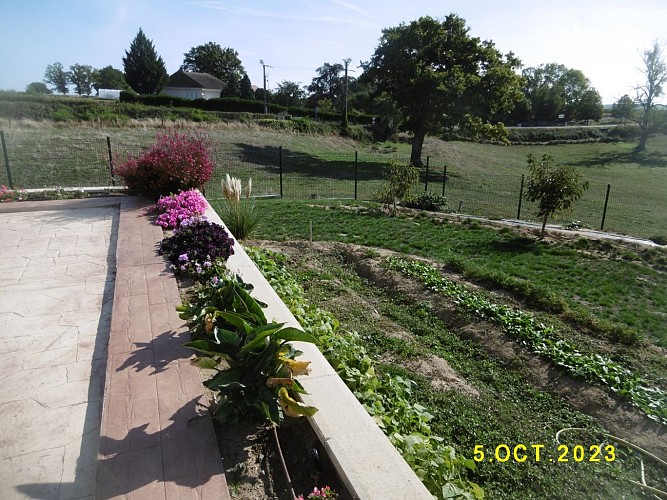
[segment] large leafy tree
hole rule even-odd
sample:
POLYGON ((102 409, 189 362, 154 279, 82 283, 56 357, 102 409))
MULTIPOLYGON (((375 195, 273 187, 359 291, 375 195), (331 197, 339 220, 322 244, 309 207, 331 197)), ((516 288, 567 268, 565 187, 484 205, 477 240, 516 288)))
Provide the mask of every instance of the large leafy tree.
POLYGON ((81 65, 77 63, 77 64, 70 66, 69 76, 69 80, 74 86, 74 90, 77 95, 91 95, 93 84, 95 77, 95 71, 90 65, 81 65))
POLYGON ((587 92, 595 90, 590 85, 589 79, 579 70, 567 68, 566 66, 554 63, 550 63, 534 67, 526 68, 521 72, 525 80, 524 92, 535 120, 539 122, 554 122, 560 114, 564 115, 566 121, 576 117, 577 113, 581 113, 582 99, 586 98, 585 106, 589 106, 593 95, 587 92))
POLYGON ((129 90, 130 88, 126 81, 122 71, 121 71, 110 65, 96 71, 93 87, 97 92, 101 89, 108 89, 129 90))
POLYGON ((552 167, 553 158, 547 154, 543 155, 541 160, 537 160, 531 153, 528 157, 529 176, 527 182, 527 187, 524 197, 531 202, 538 202, 538 209, 536 215, 542 218, 541 236, 544 236, 546 223, 556 212, 569 210, 576 201, 581 198, 590 185, 584 180, 582 174, 578 172, 571 166, 552 167))
MULTIPOLYGON (((370 61, 363 64, 362 80, 373 83, 376 91, 385 93, 394 100, 402 118, 402 128, 413 133, 411 163, 420 165, 424 139, 429 134, 437 134, 454 127, 475 125, 493 120, 496 115, 513 107, 514 103, 522 98, 521 88, 522 80, 515 72, 521 62, 512 54, 502 55, 491 42, 470 36, 465 20, 452 13, 442 21, 429 17, 383 30, 383 35, 370 61)), ((505 128, 499 124, 487 128, 499 131, 505 128)))
POLYGON ((125 80, 133 90, 140 94, 158 94, 166 85, 169 79, 165 64, 163 60, 157 53, 151 40, 149 40, 140 28, 132 42, 129 49, 123 58, 124 74, 125 80))
POLYGON ((69 80, 69 75, 60 62, 55 63, 47 66, 45 73, 44 80, 46 83, 51 84, 58 93, 65 95, 67 94, 69 90, 68 86, 69 80))
POLYGON ((316 69, 317 75, 312 81, 307 90, 311 93, 309 97, 309 101, 314 107, 319 101, 327 99, 332 103, 336 103, 344 94, 344 80, 343 76, 344 70, 344 66, 339 63, 330 64, 325 62, 322 66, 316 69))
POLYGON ((655 107, 659 98, 664 94, 664 86, 667 81, 667 65, 664 60, 663 54, 664 46, 657 42, 654 42, 653 47, 643 52, 642 57, 643 66, 641 71, 644 76, 643 82, 637 85, 635 89, 637 95, 636 101, 642 110, 641 118, 639 124, 641 131, 639 143, 634 150, 638 153, 645 150, 648 137, 655 125, 655 107))
POLYGON ((574 106, 574 117, 578 120, 585 120, 588 125, 590 120, 599 120, 603 117, 604 109, 601 97, 599 93, 594 89, 592 88, 585 91, 576 102, 574 106))
POLYGON ((222 48, 219 44, 212 42, 211 42, 191 48, 184 56, 183 64, 181 66, 181 70, 196 72, 207 73, 212 75, 229 85, 231 79, 235 76, 238 82, 244 77, 245 71, 236 51, 231 48, 222 48))
POLYGON ((633 118, 636 105, 634 100, 626 94, 617 101, 612 105, 611 114, 613 118, 619 118, 623 120, 623 124, 625 124, 627 120, 633 118))
POLYGON ((303 104, 305 97, 305 92, 301 86, 296 82, 284 80, 278 84, 278 88, 274 91, 272 99, 275 103, 288 107, 293 106, 299 106, 303 104))

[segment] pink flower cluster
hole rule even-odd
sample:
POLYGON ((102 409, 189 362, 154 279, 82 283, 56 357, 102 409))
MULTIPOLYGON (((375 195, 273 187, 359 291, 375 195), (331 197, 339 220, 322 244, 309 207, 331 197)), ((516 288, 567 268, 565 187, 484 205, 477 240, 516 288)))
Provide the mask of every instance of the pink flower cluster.
POLYGON ((304 495, 299 495, 296 500, 308 500, 329 499, 335 499, 339 496, 328 486, 326 486, 318 489, 316 486, 310 494, 304 499, 304 495))
POLYGON ((165 228, 177 228, 183 225, 188 225, 193 218, 201 219, 206 209, 207 205, 205 198, 196 190, 192 189, 167 196, 160 197, 157 203, 150 211, 158 214, 155 223, 165 228))
POLYGON ((15 190, 9 189, 3 184, 0 188, 0 202, 22 201, 23 191, 19 190, 15 190))

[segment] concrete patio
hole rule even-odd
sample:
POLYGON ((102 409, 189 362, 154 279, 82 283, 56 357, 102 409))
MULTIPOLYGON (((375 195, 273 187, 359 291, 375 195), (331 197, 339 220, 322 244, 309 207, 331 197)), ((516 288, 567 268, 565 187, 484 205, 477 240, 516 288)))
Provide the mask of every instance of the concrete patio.
POLYGON ((0 495, 3 499, 26 498, 61 499, 96 498, 228 498, 228 492, 211 422, 202 405, 202 388, 197 370, 188 363, 189 353, 181 347, 185 330, 174 309, 179 300, 175 277, 165 270, 165 261, 155 253, 155 245, 162 237, 161 230, 140 215, 146 200, 124 197, 80 200, 0 204, 0 358, 0 495))

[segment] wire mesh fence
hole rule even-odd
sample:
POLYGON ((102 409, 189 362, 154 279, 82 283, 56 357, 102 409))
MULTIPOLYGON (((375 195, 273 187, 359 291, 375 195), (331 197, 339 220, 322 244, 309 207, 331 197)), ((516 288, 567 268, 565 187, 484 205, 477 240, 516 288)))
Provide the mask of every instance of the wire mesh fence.
MULTIPOLYGON (((220 182, 227 174, 240 178, 245 182, 252 177, 253 196, 298 199, 327 199, 376 200, 383 185, 389 162, 396 155, 372 152, 308 153, 275 146, 238 144, 233 148, 221 137, 212 136, 210 151, 215 164, 213 176, 204 188, 207 196, 213 198, 222 197, 220 182)), ((0 170, 0 184, 16 189, 71 187, 108 187, 122 184, 122 180, 113 176, 114 166, 131 154, 138 154, 154 142, 155 132, 149 129, 120 129, 113 134, 65 129, 0 132, 3 166, 0 170)), ((450 210, 490 218, 536 220, 536 205, 522 198, 522 176, 496 173, 472 174, 460 168, 453 168, 430 158, 420 170, 420 182, 416 191, 422 190, 447 197, 450 210)), ((559 215, 556 222, 567 225, 601 229, 642 237, 667 236, 667 196, 633 190, 633 186, 593 183, 569 213, 559 215)))

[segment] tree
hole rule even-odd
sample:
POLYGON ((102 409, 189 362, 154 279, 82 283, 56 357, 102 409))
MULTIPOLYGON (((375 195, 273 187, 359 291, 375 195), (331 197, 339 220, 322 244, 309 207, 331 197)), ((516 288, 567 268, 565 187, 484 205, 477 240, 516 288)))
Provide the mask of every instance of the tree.
POLYGON ((612 105, 611 113, 612 117, 622 119, 624 126, 628 119, 630 119, 633 117, 636 105, 633 99, 626 95, 622 96, 619 100, 612 105))
POLYGON ((130 90, 130 88, 125 79, 122 71, 115 69, 110 65, 96 71, 93 83, 93 87, 98 93, 100 89, 107 89, 130 90))
POLYGON ((294 106, 298 106, 302 105, 306 94, 302 87, 298 83, 285 80, 278 84, 277 88, 273 94, 273 102, 287 107, 294 106))
POLYGON ((25 91, 28 94, 34 94, 49 95, 54 92, 46 86, 43 82, 33 82, 28 84, 25 91))
POLYGON ((243 76, 240 83, 240 99, 255 100, 254 90, 253 92, 251 81, 246 72, 243 76))
POLYGON ((224 87, 221 92, 221 97, 240 97, 241 93, 241 82, 238 76, 232 73, 229 76, 224 87))
POLYGON ((129 49, 123 58, 124 72, 125 80, 133 90, 140 94, 158 94, 166 85, 169 79, 165 64, 163 60, 157 53, 151 40, 148 39, 140 28, 132 42, 129 49))
POLYGON ((75 93, 78 95, 90 95, 92 91, 93 82, 95 78, 95 71, 90 65, 80 65, 78 63, 70 67, 69 76, 69 80, 74 86, 75 93))
POLYGON ((57 62, 51 65, 48 65, 45 72, 44 81, 49 84, 53 85, 55 91, 59 92, 61 94, 66 95, 69 91, 68 87, 69 77, 68 73, 60 62, 57 62))
POLYGON ((307 90, 312 93, 309 97, 309 102, 315 107, 320 100, 329 99, 332 103, 336 103, 343 95, 344 89, 344 82, 341 74, 344 70, 344 66, 339 63, 330 64, 325 62, 322 66, 316 69, 318 76, 313 79, 307 90))
POLYGON ((361 79, 373 83, 376 91, 385 93, 394 100, 402 118, 401 129, 413 132, 411 162, 416 165, 422 165, 421 154, 424 140, 427 134, 436 134, 470 122, 471 117, 479 117, 485 122, 491 120, 498 113, 509 110, 522 98, 521 88, 522 78, 514 72, 520 63, 511 53, 504 56, 496 50, 492 42, 471 37, 464 19, 450 13, 442 22, 426 16, 407 25, 403 23, 397 27, 384 29, 382 38, 370 61, 363 64, 364 72, 361 79))
POLYGON ((589 187, 588 182, 583 179, 583 175, 570 166, 563 166, 552 168, 553 157, 543 154, 541 161, 537 161, 531 153, 528 158, 529 174, 526 191, 524 195, 528 201, 539 203, 536 215, 543 218, 541 233, 543 238, 547 221, 558 211, 569 210, 574 202, 578 200, 589 187))
MULTIPOLYGON (((521 72, 525 80, 524 92, 532 110, 533 118, 539 122, 555 122, 562 113, 566 121, 576 117, 578 108, 582 105, 581 101, 585 95, 588 102, 583 104, 590 107, 590 102, 594 95, 585 93, 596 90, 590 86, 590 80, 579 70, 567 68, 566 66, 554 63, 550 63, 536 67, 526 68, 521 72)), ((593 107, 588 109, 593 112, 593 107)))
POLYGON ((574 117, 579 120, 585 120, 587 125, 590 120, 600 120, 602 117, 604 112, 604 108, 600 94, 596 90, 591 88, 591 89, 585 91, 576 103, 574 107, 574 117))
POLYGON ((658 99, 662 96, 664 91, 663 86, 667 80, 667 66, 663 58, 663 52, 664 46, 656 41, 651 49, 644 51, 642 55, 642 61, 644 65, 640 72, 644 75, 644 81, 635 88, 637 96, 636 101, 642 109, 641 121, 638 122, 641 130, 639 144, 635 147, 635 152, 640 152, 645 150, 648 137, 652 130, 652 115, 658 99))
POLYGON ((399 163, 395 158, 391 158, 389 165, 389 169, 385 177, 385 181, 379 195, 380 201, 384 204, 385 210, 392 206, 392 213, 396 214, 396 205, 397 201, 403 201, 409 198, 413 188, 419 181, 419 172, 417 168, 412 165, 399 163))
POLYGON ((229 85, 231 79, 235 76, 239 82, 243 78, 245 71, 236 51, 231 48, 222 48, 219 44, 212 42, 208 42, 207 44, 194 47, 184 54, 184 60, 181 69, 187 71, 207 73, 212 75, 229 85))

